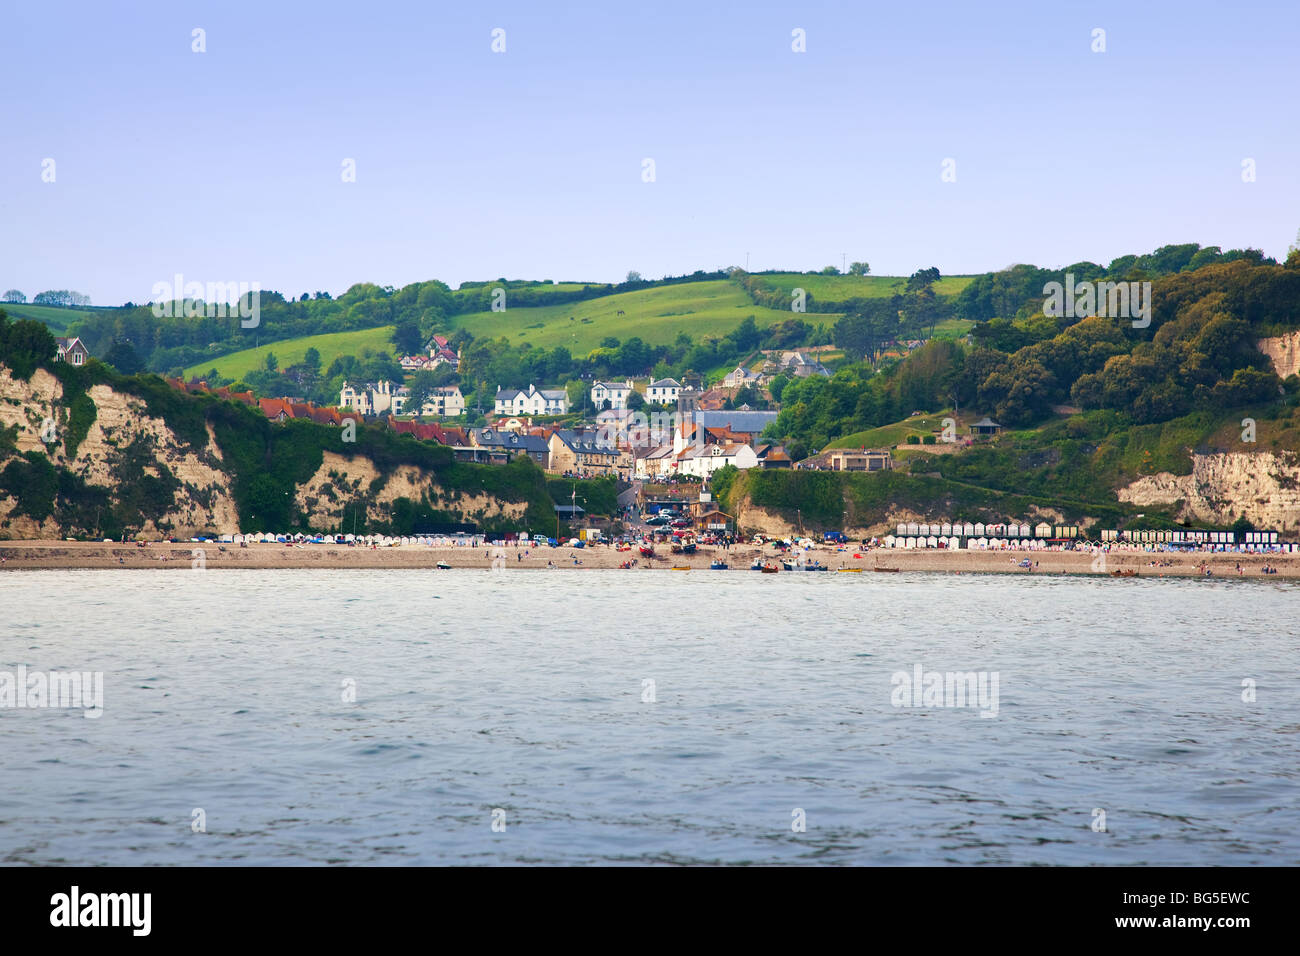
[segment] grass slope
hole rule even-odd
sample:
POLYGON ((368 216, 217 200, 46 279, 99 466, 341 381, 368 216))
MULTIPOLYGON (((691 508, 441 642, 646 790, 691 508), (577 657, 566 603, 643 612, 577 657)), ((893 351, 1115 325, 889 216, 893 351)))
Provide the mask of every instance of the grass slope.
POLYGON ((697 341, 710 336, 723 336, 752 314, 759 328, 790 318, 802 318, 812 324, 833 324, 838 315, 803 315, 756 306, 741 288, 728 280, 680 284, 640 290, 564 305, 511 310, 507 295, 505 311, 475 313, 455 317, 455 323, 478 337, 506 337, 515 345, 526 342, 540 348, 568 347, 574 355, 584 355, 609 335, 623 341, 637 336, 650 345, 671 344, 679 333, 686 332, 697 341))
POLYGON ((89 315, 93 310, 24 304, 11 304, 5 303, 0 306, 13 320, 27 319, 44 322, 55 335, 65 335, 70 324, 89 315))
MULTIPOLYGON (((820 301, 841 302, 851 298, 883 298, 903 293, 908 277, 883 276, 813 275, 798 273, 760 274, 759 279, 774 287, 789 291, 800 287, 820 301)), ((972 275, 944 276, 933 286, 937 295, 955 295, 960 292, 976 277, 972 275)))
POLYGON ((386 350, 392 353, 397 352, 390 339, 394 327, 390 325, 375 328, 348 332, 324 334, 284 340, 255 348, 243 350, 196 364, 184 370, 186 375, 203 375, 215 367, 221 375, 237 379, 247 373, 263 367, 267 353, 274 352, 281 370, 302 361, 308 348, 316 348, 321 356, 322 368, 327 368, 336 357, 349 354, 360 356, 366 348, 377 351, 386 350))

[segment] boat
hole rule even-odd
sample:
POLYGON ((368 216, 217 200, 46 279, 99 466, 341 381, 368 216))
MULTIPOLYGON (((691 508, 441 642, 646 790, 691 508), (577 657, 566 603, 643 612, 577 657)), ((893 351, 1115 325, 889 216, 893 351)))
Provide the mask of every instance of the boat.
POLYGON ((443 570, 447 570, 451 569, 451 565, 447 562, 443 560, 439 560, 436 565, 437 569, 443 570))
POLYGON ((723 570, 728 569, 728 565, 723 561, 719 559, 714 559, 710 565, 710 569, 715 570, 723 570))
POLYGON ((899 571, 899 568, 880 567, 875 567, 872 571, 879 572, 886 572, 895 573, 899 571))
POLYGON ((673 566, 670 570, 677 571, 689 571, 691 568, 688 566, 673 566))
POLYGON ((639 548, 639 553, 644 557, 654 557, 655 553, 653 545, 643 544, 639 548))
POLYGON ((1110 575, 1117 577, 1138 577, 1138 572, 1134 569, 1113 570, 1110 575))
POLYGON ((763 571, 765 567, 761 559, 755 559, 750 568, 751 571, 763 571))
POLYGON ((778 573, 780 569, 776 566, 771 564, 764 564, 760 569, 762 573, 778 573))
POLYGON ((685 543, 681 545, 681 552, 685 554, 694 554, 697 550, 697 544, 692 540, 691 542, 685 543))
POLYGON ((840 568, 836 570, 839 573, 861 573, 862 569, 860 568, 840 568))

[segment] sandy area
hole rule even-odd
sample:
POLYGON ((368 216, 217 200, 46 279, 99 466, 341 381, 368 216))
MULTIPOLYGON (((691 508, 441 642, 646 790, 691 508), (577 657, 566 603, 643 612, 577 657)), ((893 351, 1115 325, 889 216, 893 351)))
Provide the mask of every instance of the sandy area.
MULTIPOLYGON (((443 560, 455 569, 489 569, 496 548, 410 546, 372 549, 363 546, 256 544, 246 546, 209 544, 108 544, 100 542, 38 541, 0 542, 0 569, 69 568, 172 568, 189 570, 199 561, 207 568, 428 568, 443 560)), ((1074 552, 1035 552, 1030 555, 1037 567, 1026 571, 1015 564, 1027 553, 896 549, 860 550, 817 547, 807 555, 832 569, 857 568, 872 574, 874 568, 965 573, 1058 573, 1095 574, 1092 554, 1074 552)), ((607 544, 579 549, 569 547, 518 549, 508 545, 500 549, 507 567, 618 568, 624 561, 635 561, 634 570, 686 567, 707 571, 715 556, 727 562, 731 570, 747 571, 756 556, 779 565, 782 558, 771 547, 737 546, 729 550, 704 546, 693 556, 671 555, 665 546, 657 547, 656 558, 642 558, 637 551, 619 552, 607 544)), ((1200 576, 1199 567, 1208 561, 1215 577, 1261 577, 1265 563, 1279 569, 1271 578, 1300 578, 1300 554, 1258 555, 1224 554, 1156 554, 1120 552, 1106 555, 1106 571, 1133 570, 1139 577, 1200 576), (1169 564, 1163 567, 1151 566, 1153 561, 1169 564)))

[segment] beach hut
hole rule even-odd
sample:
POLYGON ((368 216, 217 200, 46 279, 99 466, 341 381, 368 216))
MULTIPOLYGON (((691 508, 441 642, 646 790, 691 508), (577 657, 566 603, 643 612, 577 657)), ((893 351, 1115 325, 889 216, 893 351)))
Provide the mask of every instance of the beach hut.
POLYGON ((978 538, 984 538, 986 534, 985 526, 981 523, 976 522, 971 533, 978 538))
POLYGON ((1053 536, 1052 533, 1053 529, 1051 525, 1045 522, 1040 522, 1034 529, 1036 538, 1048 538, 1053 536))
POLYGON ((883 540, 884 547, 894 549, 897 538, 893 535, 888 535, 883 540))
POLYGON ((968 522, 963 524, 960 534, 965 537, 971 537, 975 536, 974 525, 968 522))
POLYGON ((926 547, 932 549, 938 547, 938 542, 935 536, 930 536, 926 538, 926 547))
POLYGON ((900 523, 897 525, 896 532, 897 536, 900 537, 904 536, 907 532, 907 527, 906 523, 900 523))
POLYGON ((946 522, 941 524, 941 528, 940 529, 941 533, 944 537, 948 537, 952 535, 952 525, 946 522))
POLYGON ((930 535, 930 525, 927 523, 923 523, 919 525, 918 532, 919 536, 926 537, 930 535))
POLYGON ((916 546, 916 539, 912 537, 907 537, 905 540, 905 549, 914 549, 916 546))
POLYGON ((988 547, 988 542, 987 538, 980 536, 976 541, 976 546, 981 550, 986 550, 988 547))
POLYGON ((906 534, 913 537, 919 534, 919 525, 914 522, 908 522, 906 529, 906 534))
POLYGON ((1018 530, 1018 536, 1024 538, 1028 538, 1032 536, 1032 530, 1028 524, 1020 524, 1018 530))

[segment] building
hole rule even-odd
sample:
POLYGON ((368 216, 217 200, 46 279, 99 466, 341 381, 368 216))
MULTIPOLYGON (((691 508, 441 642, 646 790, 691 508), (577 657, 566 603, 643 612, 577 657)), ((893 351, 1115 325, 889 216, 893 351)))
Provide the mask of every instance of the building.
POLYGON ((590 395, 594 407, 598 410, 605 408, 605 402, 609 401, 609 407, 614 410, 621 410, 626 409, 628 400, 633 389, 631 379, 623 383, 595 382, 592 387, 590 395))
POLYGON ((79 338, 74 336, 67 338, 62 337, 56 338, 57 350, 56 361, 63 361, 75 366, 83 366, 89 358, 89 352, 79 338))
POLYGON ((797 351, 783 352, 777 364, 779 371, 797 377, 808 377, 812 375, 820 375, 829 377, 830 373, 821 363, 806 353, 797 351))
POLYGON ((489 428, 472 429, 470 436, 471 446, 494 452, 504 452, 509 459, 525 453, 544 469, 549 468, 549 447, 545 440, 539 437, 511 432, 504 432, 489 428))
POLYGON ((495 397, 494 414, 506 416, 535 415, 563 415, 568 413, 569 405, 567 393, 564 389, 552 390, 538 390, 531 383, 526 391, 511 388, 499 389, 495 397))
POLYGON ((647 387, 644 396, 647 403, 658 405, 676 403, 683 387, 676 380, 669 378, 651 382, 647 387))
POLYGON ((716 471, 728 465, 743 469, 758 467, 759 462, 753 448, 746 444, 729 443, 725 444, 708 444, 698 447, 684 448, 677 456, 677 473, 707 479, 716 471))
POLYGON ((760 376, 742 366, 738 366, 727 374, 722 383, 723 388, 735 388, 758 384, 760 376))
POLYGON ((392 409, 394 394, 400 390, 393 382, 382 380, 376 383, 367 383, 359 388, 344 381, 341 387, 339 404, 339 408, 349 408, 365 416, 379 415, 392 409))
POLYGON ((971 434, 975 436, 990 436, 998 434, 1003 427, 987 416, 981 420, 972 424, 970 427, 971 434))
POLYGON ((866 449, 864 450, 840 450, 831 452, 827 460, 828 470, 835 471, 864 472, 886 471, 892 469, 892 453, 886 449, 866 449))
POLYGON ((628 477, 633 468, 633 460, 630 452, 625 451, 599 431, 583 432, 566 429, 556 429, 549 437, 550 464, 549 470, 555 472, 628 477))
POLYGON ((410 393, 409 387, 402 386, 392 397, 392 414, 397 415, 408 414, 425 416, 456 417, 464 414, 465 402, 458 386, 446 386, 435 388, 418 413, 406 408, 410 393))

